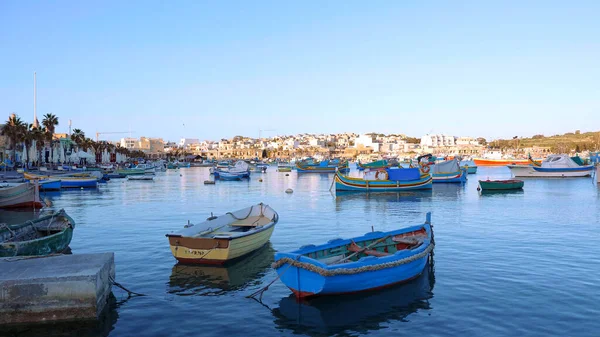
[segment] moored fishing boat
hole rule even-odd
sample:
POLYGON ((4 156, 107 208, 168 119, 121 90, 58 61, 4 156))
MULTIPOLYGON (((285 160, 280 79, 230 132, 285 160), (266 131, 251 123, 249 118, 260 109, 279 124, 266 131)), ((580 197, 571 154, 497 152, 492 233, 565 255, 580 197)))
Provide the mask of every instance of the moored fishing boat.
POLYGON ((249 166, 246 162, 242 161, 237 161, 233 166, 229 166, 226 168, 218 169, 214 169, 212 173, 213 175, 214 173, 215 178, 220 178, 221 173, 225 172, 228 173, 237 175, 241 177, 242 178, 246 178, 250 176, 250 173, 249 166))
POLYGON ((62 181, 59 179, 48 179, 44 180, 40 180, 39 183, 40 187, 40 191, 56 191, 61 189, 62 185, 62 181))
POLYGON ((479 187, 482 191, 499 190, 517 190, 522 189, 524 185, 524 181, 520 180, 513 179, 505 180, 491 180, 479 180, 479 187))
POLYGON ((419 276, 423 271, 426 265, 430 254, 434 248, 434 244, 430 213, 427 213, 426 221, 422 224, 388 232, 370 232, 363 236, 350 239, 336 239, 320 246, 308 245, 289 253, 276 253, 274 265, 280 279, 298 298, 302 298, 320 295, 336 295, 377 289, 400 283, 406 282, 419 276))
POLYGON ((289 163, 285 162, 280 162, 279 164, 278 162, 277 171, 280 172, 290 172, 292 171, 292 167, 289 163))
POLYGON ((379 191, 388 192, 412 190, 425 189, 432 189, 432 177, 428 174, 422 174, 418 168, 414 168, 404 169, 398 168, 396 169, 380 169, 369 174, 362 178, 355 178, 347 176, 338 171, 335 174, 334 179, 336 191, 352 191, 375 192, 379 191))
POLYGON ((336 162, 330 163, 332 162, 326 160, 316 164, 313 163, 311 164, 299 162, 296 162, 296 169, 298 173, 335 173, 336 170, 342 173, 346 173, 350 171, 349 165, 347 161, 343 163, 336 162))
POLYGON ((419 161, 422 165, 421 169, 426 172, 430 172, 433 179, 433 183, 462 183, 466 182, 467 178, 467 170, 460 167, 458 159, 453 159, 446 161, 437 163, 433 165, 419 161))
POLYGON ((469 160, 467 161, 461 161, 459 166, 467 171, 467 174, 476 174, 477 172, 477 166, 473 160, 469 160))
POLYGON ((43 206, 39 197, 39 189, 36 183, 24 182, 26 183, 0 183, 0 208, 24 208, 28 207, 39 208, 43 206))
POLYGON ((123 176, 137 175, 141 175, 145 174, 145 169, 139 168, 127 168, 123 169, 119 169, 115 171, 117 173, 123 176))
POLYGON ((548 178, 584 177, 590 177, 593 171, 593 165, 580 165, 567 155, 561 154, 563 155, 551 155, 542 161, 540 166, 530 165, 507 165, 514 177, 525 177, 548 178))
POLYGON ((93 188, 97 187, 98 179, 94 177, 78 176, 60 175, 62 176, 48 176, 31 174, 26 172, 24 175, 26 179, 32 180, 55 179, 61 179, 61 188, 93 188))
POLYGON ((154 176, 153 175, 145 174, 143 175, 131 175, 127 177, 128 180, 135 181, 152 181, 154 180, 154 176))
POLYGON ((229 212, 223 215, 215 217, 212 216, 200 224, 189 224, 179 232, 167 234, 172 254, 180 263, 222 264, 244 256, 264 246, 269 240, 278 220, 278 213, 267 205, 261 203, 233 212, 229 212))
POLYGON ((358 170, 362 171, 366 169, 370 169, 385 168, 391 167, 391 166, 387 160, 378 160, 380 161, 375 161, 368 163, 364 164, 359 161, 358 161, 356 165, 358 170))
POLYGON ((238 173, 232 173, 224 171, 222 172, 218 172, 218 174, 215 174, 215 177, 221 180, 227 181, 231 181, 240 180, 243 178, 243 175, 238 173))
POLYGON ((66 250, 71 242, 73 231, 75 224, 74 220, 66 214, 65 210, 60 210, 59 212, 48 215, 17 225, 12 225, 0 224, 0 257, 27 256, 47 255, 56 253, 60 253, 66 250))
POLYGON ((494 159, 478 158, 474 158, 473 160, 476 166, 496 166, 517 165, 525 165, 529 164, 529 160, 527 159, 494 159))
POLYGON ((138 164, 132 169, 137 170, 143 170, 143 174, 147 175, 150 174, 155 174, 156 170, 156 168, 151 164, 138 164))

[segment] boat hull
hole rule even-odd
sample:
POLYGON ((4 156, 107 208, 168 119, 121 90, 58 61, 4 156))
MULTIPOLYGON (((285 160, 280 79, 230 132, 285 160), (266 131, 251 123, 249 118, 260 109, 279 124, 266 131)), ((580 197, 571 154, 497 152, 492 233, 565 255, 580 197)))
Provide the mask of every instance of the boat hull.
POLYGON ((116 170, 116 173, 123 176, 137 175, 141 175, 145 174, 145 169, 126 169, 122 170, 116 170))
POLYGON ((464 170, 465 168, 467 172, 467 174, 476 174, 477 172, 477 166, 463 166, 464 170))
POLYGON ((40 180, 40 191, 57 191, 61 189, 62 185, 62 184, 61 180, 57 180, 51 179, 49 180, 40 180))
POLYGON ((406 282, 416 278, 424 271, 433 247, 431 226, 428 222, 422 225, 410 227, 403 230, 385 233, 379 232, 368 233, 364 237, 347 240, 338 239, 312 249, 319 249, 323 248, 327 251, 331 251, 351 241, 360 242, 366 238, 372 241, 402 232, 407 233, 413 231, 426 230, 427 238, 421 245, 414 249, 399 251, 393 254, 379 257, 371 256, 360 258, 358 261, 331 265, 327 265, 307 256, 307 252, 302 248, 298 251, 290 253, 276 253, 274 266, 282 282, 299 298, 319 296, 348 294, 375 290, 406 282))
POLYGON ((338 166, 305 166, 299 165, 297 162, 296 167, 295 167, 298 173, 335 173, 337 169, 337 171, 342 173, 346 173, 350 172, 350 168, 349 168, 348 164, 342 166, 336 167, 338 166))
POLYGON ((77 178, 61 178, 61 188, 65 189, 74 188, 96 188, 98 183, 96 178, 91 178, 93 179, 77 178))
POLYGON ((21 183, 13 186, 0 189, 0 208, 42 208, 43 206, 39 198, 39 189, 34 184, 28 183, 21 183))
POLYGON ((461 169, 459 172, 443 173, 436 173, 432 174, 433 179, 433 183, 465 183, 467 179, 467 172, 465 169, 461 169))
POLYGON ((472 160, 475 162, 476 166, 496 166, 517 165, 522 165, 529 164, 529 160, 527 159, 490 159, 476 158, 472 160))
POLYGON ((486 181, 480 180, 479 185, 482 191, 489 191, 512 190, 518 190, 523 188, 524 182, 520 180, 496 181, 486 181))
POLYGON ((584 166, 573 168, 547 168, 537 167, 530 165, 507 165, 511 172, 514 177, 523 177, 546 178, 557 178, 580 177, 590 177, 593 171, 593 166, 584 166))
POLYGON ((276 226, 272 226, 263 230, 250 235, 237 238, 229 239, 193 238, 189 238, 173 236, 169 236, 169 241, 172 254, 180 263, 193 264, 213 264, 220 265, 236 259, 240 258, 257 250, 264 246, 269 240, 276 226))
POLYGON ((31 223, 35 224, 44 221, 50 221, 63 217, 71 224, 62 230, 54 234, 31 240, 15 242, 0 243, 0 257, 27 256, 40 256, 63 252, 67 249, 72 239, 75 222, 65 213, 61 211, 58 214, 50 215, 34 220, 31 223))
POLYGON ((410 190, 431 189, 432 187, 432 177, 428 174, 421 175, 420 180, 404 181, 378 180, 366 180, 358 178, 353 178, 345 176, 339 172, 334 177, 336 191, 357 191, 372 192, 376 191, 393 192, 410 190))

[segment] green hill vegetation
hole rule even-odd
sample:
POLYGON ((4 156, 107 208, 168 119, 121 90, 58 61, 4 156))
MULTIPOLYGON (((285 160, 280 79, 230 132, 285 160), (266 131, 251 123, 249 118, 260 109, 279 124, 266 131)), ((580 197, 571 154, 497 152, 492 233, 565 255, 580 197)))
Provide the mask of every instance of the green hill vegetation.
POLYGON ((549 149, 552 153, 565 153, 573 151, 577 152, 588 151, 600 151, 600 131, 596 132, 592 132, 580 133, 578 130, 573 133, 566 133, 562 135, 545 136, 540 134, 527 138, 521 138, 494 140, 488 144, 491 148, 498 149, 532 148, 536 147, 549 149))

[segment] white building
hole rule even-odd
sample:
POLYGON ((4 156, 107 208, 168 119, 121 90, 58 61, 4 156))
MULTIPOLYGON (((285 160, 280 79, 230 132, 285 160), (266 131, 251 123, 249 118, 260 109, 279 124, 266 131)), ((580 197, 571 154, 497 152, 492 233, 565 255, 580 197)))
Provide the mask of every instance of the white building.
POLYGON ((461 146, 469 146, 478 145, 478 141, 474 138, 470 137, 458 137, 456 140, 456 145, 461 146))
POLYGON ((198 139, 186 138, 182 138, 179 143, 178 145, 183 148, 187 146, 192 144, 196 144, 200 143, 200 140, 198 139))
POLYGON ((127 149, 132 150, 136 148, 138 143, 138 140, 135 138, 121 138, 120 142, 120 146, 127 149))
POLYGON ((365 147, 369 147, 373 148, 375 147, 371 136, 366 134, 365 134, 356 138, 355 143, 355 147, 357 147, 360 145, 364 146, 365 147))
POLYGON ((436 147, 455 146, 455 136, 443 135, 439 135, 425 135, 421 137, 421 141, 420 143, 421 147, 436 147))

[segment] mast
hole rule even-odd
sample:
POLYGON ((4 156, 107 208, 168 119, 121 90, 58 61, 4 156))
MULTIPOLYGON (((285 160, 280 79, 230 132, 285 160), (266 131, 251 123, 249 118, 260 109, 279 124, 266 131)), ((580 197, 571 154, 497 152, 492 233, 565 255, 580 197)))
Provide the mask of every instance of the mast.
POLYGON ((34 125, 36 120, 37 122, 37 101, 36 96, 37 98, 36 91, 36 72, 34 72, 34 117, 33 121, 34 125))

